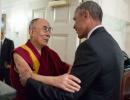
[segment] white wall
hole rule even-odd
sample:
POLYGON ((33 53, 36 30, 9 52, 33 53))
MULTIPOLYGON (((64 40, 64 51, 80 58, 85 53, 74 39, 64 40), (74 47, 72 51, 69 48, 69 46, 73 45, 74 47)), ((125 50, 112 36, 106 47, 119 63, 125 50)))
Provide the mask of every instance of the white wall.
MULTIPOLYGON (((101 7, 103 11, 103 23, 102 23, 108 31, 115 39, 119 44, 122 50, 123 50, 128 53, 129 57, 130 55, 130 47, 129 45, 130 41, 129 37, 130 39, 130 0, 91 0, 97 2, 101 7), (129 26, 128 24, 129 22, 129 26)), ((88 0, 83 0, 86 1, 88 0)))
POLYGON ((129 56, 130 58, 130 0, 128 0, 128 5, 129 3, 128 10, 129 8, 128 14, 128 18, 129 22, 127 23, 126 34, 127 32, 125 43, 125 49, 129 56))
MULTIPOLYGON (((1 17, 1 10, 2 12, 1 8, 2 10, 1 5, 1 0, 0 1, 0 19, 1 17)), ((0 30, 0 41, 1 39, 1 28, 0 30)), ((1 25, 1 19, 0 21, 0 27, 1 25)))
POLYGON ((2 12, 7 14, 7 29, 6 27, 7 32, 6 36, 10 38, 11 39, 13 39, 16 47, 26 42, 29 35, 28 34, 27 29, 29 21, 33 18, 39 17, 39 16, 44 18, 45 17, 50 23, 53 28, 53 33, 48 44, 50 48, 52 48, 59 54, 60 58, 70 64, 74 63, 73 62, 75 52, 77 44, 78 44, 77 37, 73 28, 73 17, 74 11, 77 6, 81 0, 70 0, 70 4, 65 6, 52 8, 54 7, 48 7, 48 2, 53 0, 14 0, 12 1, 17 1, 14 3, 10 1, 12 0, 7 0, 11 2, 8 4, 6 4, 5 0, 4 1, 5 3, 3 7, 1 7, 5 10, 2 12))
MULTIPOLYGON (((14 40, 15 45, 16 47, 26 42, 28 38, 28 24, 32 18, 32 13, 33 9, 40 8, 44 6, 47 6, 46 2, 44 2, 48 0, 18 0, 18 1, 16 0, 16 2, 10 2, 6 4, 3 4, 2 8, 3 10, 2 12, 7 14, 6 32, 6 37, 10 38, 10 39, 14 40)), ((5 3, 7 2, 2 2, 5 3)))
POLYGON ((129 6, 130 4, 129 0, 98 0, 100 1, 99 3, 101 6, 103 10, 104 15, 103 20, 103 24, 106 28, 117 41, 119 44, 121 48, 122 49, 126 51, 130 54, 127 50, 126 47, 127 49, 126 44, 126 36, 127 38, 129 37, 130 39, 130 34, 128 37, 127 24, 130 20, 130 17, 128 12, 130 12, 129 6))
MULTIPOLYGON (((130 25, 128 25, 128 22, 130 22, 130 0, 93 0, 97 2, 101 5, 101 6, 103 10, 104 14, 103 20, 103 24, 106 28, 112 35, 117 41, 122 49, 125 50, 130 56, 130 46, 129 48, 130 39, 129 41, 130 35, 130 29, 129 31, 130 25)), ((31 20, 32 16, 32 9, 40 8, 48 5, 46 2, 50 0, 21 0, 23 1, 15 0, 17 1, 16 3, 12 3, 12 0, 10 0, 9 4, 4 4, 4 7, 2 4, 2 9, 4 9, 4 11, 7 15, 7 36, 15 41, 15 45, 17 46, 26 41, 28 36, 27 31, 28 22, 31 20)))

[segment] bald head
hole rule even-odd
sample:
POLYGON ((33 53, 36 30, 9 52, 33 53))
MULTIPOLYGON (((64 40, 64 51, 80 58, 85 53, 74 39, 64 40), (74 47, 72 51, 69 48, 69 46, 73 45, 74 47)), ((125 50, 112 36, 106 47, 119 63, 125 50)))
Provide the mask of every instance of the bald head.
POLYGON ((47 20, 42 18, 37 18, 35 19, 34 19, 30 22, 29 27, 29 34, 30 32, 30 31, 38 26, 42 26, 39 24, 42 23, 48 24, 49 27, 49 24, 47 20))
POLYGON ((48 42, 50 37, 51 31, 52 28, 50 26, 47 20, 40 18, 35 18, 37 19, 33 19, 30 23, 29 28, 30 40, 35 46, 39 46, 40 48, 46 45, 47 45, 48 42))

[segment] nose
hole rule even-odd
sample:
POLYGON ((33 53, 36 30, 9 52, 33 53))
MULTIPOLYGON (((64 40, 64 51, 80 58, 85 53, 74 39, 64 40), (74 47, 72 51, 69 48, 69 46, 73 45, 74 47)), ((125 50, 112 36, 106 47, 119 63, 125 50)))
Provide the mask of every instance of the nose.
POLYGON ((50 37, 51 33, 52 32, 46 32, 46 36, 49 37, 50 37))
POLYGON ((75 25, 73 27, 75 30, 75 25))

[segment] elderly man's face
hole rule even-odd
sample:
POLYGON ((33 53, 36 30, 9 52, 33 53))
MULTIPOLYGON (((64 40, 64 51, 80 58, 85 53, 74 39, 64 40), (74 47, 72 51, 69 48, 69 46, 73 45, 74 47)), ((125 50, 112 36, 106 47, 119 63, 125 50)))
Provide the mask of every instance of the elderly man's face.
POLYGON ((86 14, 81 14, 80 11, 76 11, 73 19, 74 19, 75 23, 74 25, 74 29, 75 29, 77 33, 79 38, 82 39, 82 38, 86 38, 89 30, 88 31, 89 25, 89 21, 86 14))
POLYGON ((31 34, 30 34, 33 40, 34 42, 35 40, 35 43, 38 43, 36 44, 42 46, 47 45, 48 42, 50 37, 51 31, 51 27, 50 27, 48 22, 45 20, 39 19, 41 20, 39 20, 35 23, 33 28, 31 34))

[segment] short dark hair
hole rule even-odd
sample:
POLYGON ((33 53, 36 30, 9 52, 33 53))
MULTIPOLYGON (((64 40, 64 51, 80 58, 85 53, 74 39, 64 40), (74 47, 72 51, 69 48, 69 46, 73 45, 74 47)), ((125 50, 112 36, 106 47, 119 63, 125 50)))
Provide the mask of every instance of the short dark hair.
POLYGON ((93 19, 98 20, 101 22, 102 22, 102 19, 103 13, 101 8, 96 2, 92 1, 88 1, 81 3, 76 9, 76 11, 88 11, 93 19))

